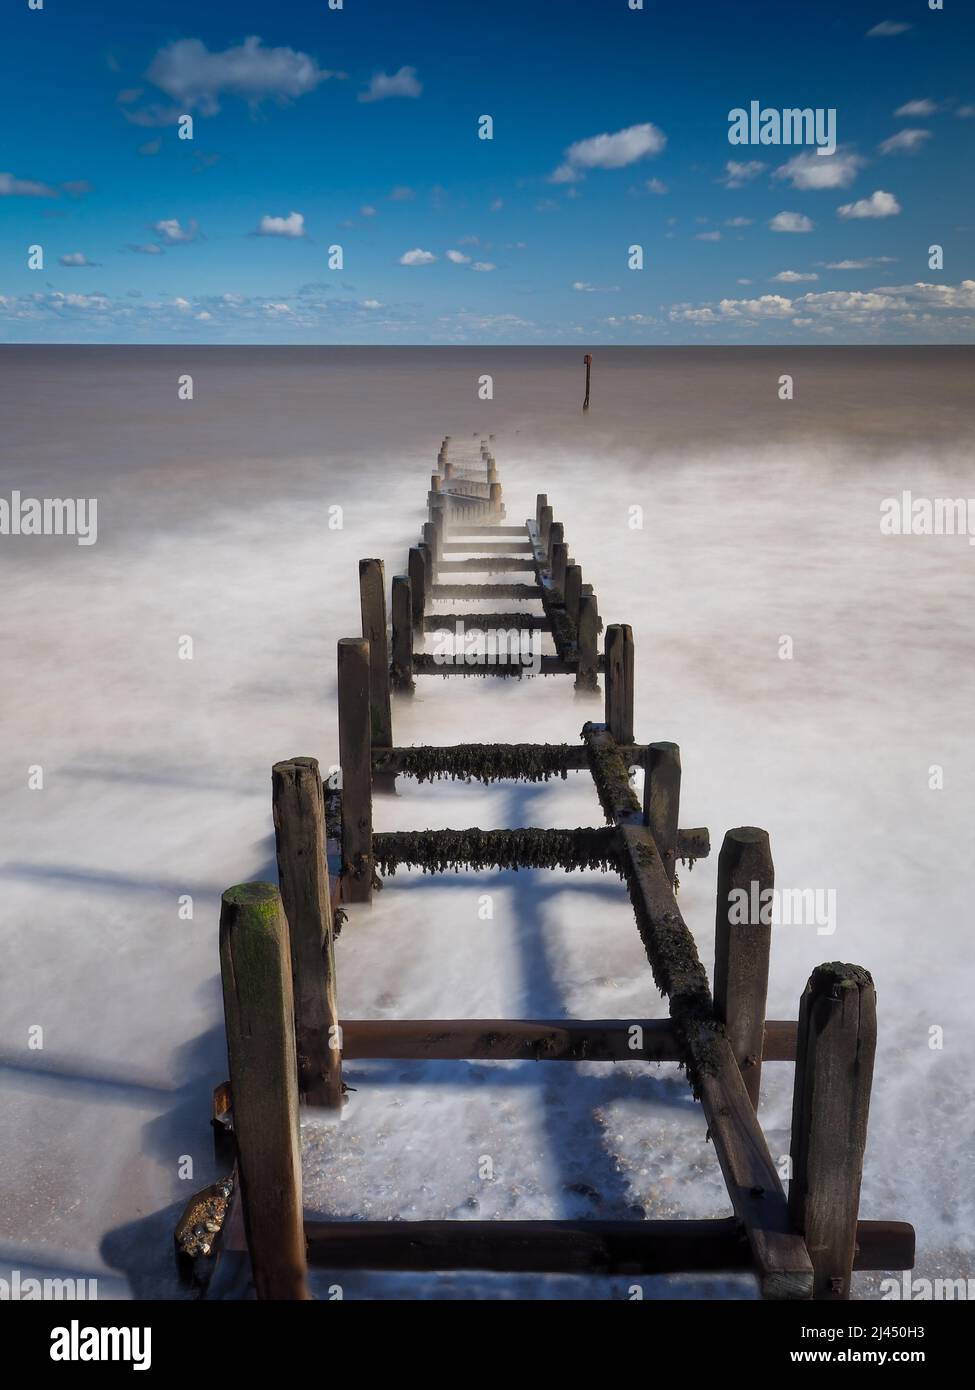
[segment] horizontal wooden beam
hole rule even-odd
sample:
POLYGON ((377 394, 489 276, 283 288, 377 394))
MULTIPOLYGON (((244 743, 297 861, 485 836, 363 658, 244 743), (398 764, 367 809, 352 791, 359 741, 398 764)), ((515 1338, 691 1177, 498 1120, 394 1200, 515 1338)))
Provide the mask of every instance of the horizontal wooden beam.
POLYGON ((526 529, 524 525, 519 526, 509 525, 475 525, 465 526, 460 523, 451 527, 452 533, 467 535, 515 536, 524 538, 526 534, 526 529))
POLYGON ((493 554, 500 552, 508 556, 518 556, 531 555, 532 547, 529 543, 519 544, 510 541, 493 543, 486 541, 482 542, 474 541, 470 543, 459 541, 454 541, 443 544, 443 552, 460 553, 467 553, 471 552, 493 554))
MULTIPOLYGON (((593 1221, 305 1221, 309 1263, 320 1268, 428 1271, 475 1270, 509 1272, 623 1275, 740 1271, 753 1268, 748 1243, 737 1220, 730 1218, 709 1220, 593 1221)), ((858 1222, 856 1270, 909 1269, 913 1262, 914 1232, 901 1222, 858 1222)))
MULTIPOLYGON (((561 868, 568 871, 580 868, 608 869, 623 873, 623 866, 617 832, 612 828, 544 829, 528 827, 513 829, 483 830, 479 828, 381 832, 373 834, 373 852, 377 867, 381 873, 394 873, 397 866, 421 867, 431 872, 441 872, 458 868, 485 869, 561 868)), ((685 858, 705 857, 696 851, 709 848, 707 830, 678 831, 678 856, 685 858)))
MULTIPOLYGON (((518 678, 534 674, 537 665, 537 673, 543 676, 556 675, 576 675, 578 663, 575 659, 566 660, 559 656, 548 654, 529 659, 524 663, 517 661, 497 661, 481 660, 471 663, 463 659, 460 653, 454 661, 428 653, 415 653, 413 659, 413 675, 460 676, 492 676, 518 678)), ((599 657, 596 670, 601 671, 605 670, 605 657, 599 657)))
POLYGON ((446 560, 440 561, 437 568, 439 573, 496 573, 530 571, 534 569, 534 562, 529 559, 484 556, 460 560, 446 560))
POLYGON ((503 612, 473 611, 465 614, 454 613, 438 615, 425 614, 424 631, 457 631, 461 624, 465 631, 497 629, 508 630, 551 631, 551 621, 543 615, 515 612, 503 612))
MULTIPOLYGON (((341 1020, 343 1059, 429 1060, 620 1061, 678 1062, 681 1056, 671 1021, 667 1019, 601 1020, 514 1020, 510 1019, 390 1020, 349 1020, 341 1020)), ((763 1054, 764 1061, 794 1061, 797 1024, 793 1021, 767 1021, 763 1054)))
POLYGON ((525 599, 541 601, 541 595, 536 584, 510 583, 473 583, 465 584, 450 583, 446 584, 433 584, 430 598, 434 601, 445 599, 491 600, 498 599, 525 599))

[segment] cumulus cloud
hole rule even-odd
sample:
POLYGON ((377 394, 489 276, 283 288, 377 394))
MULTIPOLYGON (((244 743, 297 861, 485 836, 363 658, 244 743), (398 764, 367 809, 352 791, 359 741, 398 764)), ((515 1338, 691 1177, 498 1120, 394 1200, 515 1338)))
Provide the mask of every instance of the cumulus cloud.
MULTIPOLYGON (((211 52, 200 38, 178 40, 161 49, 154 58, 146 74, 147 79, 176 103, 180 113, 197 110, 206 117, 219 112, 221 98, 228 95, 235 96, 254 106, 269 98, 285 101, 295 99, 312 91, 322 82, 339 74, 322 69, 314 58, 288 47, 266 48, 259 37, 250 36, 239 46, 211 52)), ((148 115, 169 120, 169 113, 150 108, 148 115)))
POLYGON ((931 136, 932 132, 926 129, 918 128, 906 128, 881 142, 878 147, 881 153, 885 154, 904 153, 912 153, 921 147, 931 136))
POLYGON ((436 255, 430 251, 419 248, 414 248, 405 252, 399 259, 399 263, 406 266, 419 266, 431 264, 437 259, 436 255))
POLYGON ((358 98, 359 102, 372 102, 395 97, 418 98, 423 90, 422 83, 418 80, 416 67, 403 65, 397 72, 390 74, 378 72, 373 75, 366 89, 359 93, 358 98))
POLYGON ((798 315, 806 322, 813 318, 825 332, 830 326, 823 321, 829 319, 851 326, 870 326, 887 319, 915 322, 918 316, 927 317, 975 310, 975 280, 966 280, 955 286, 917 282, 910 285, 888 286, 869 291, 811 291, 793 299, 780 295, 766 295, 752 299, 723 298, 717 305, 698 305, 678 304, 670 307, 669 316, 672 321, 685 321, 711 324, 738 320, 783 319, 798 315))
POLYGON ((821 156, 812 150, 798 154, 774 171, 773 178, 788 180, 794 188, 801 190, 816 190, 848 186, 854 179, 858 171, 866 162, 863 158, 850 151, 837 151, 834 155, 821 156))
POLYGON ((814 223, 808 216, 796 212, 784 211, 775 215, 769 222, 769 229, 775 232, 790 233, 804 233, 813 231, 814 223))
POLYGON ((59 262, 62 266, 78 268, 89 268, 98 264, 90 261, 84 253, 80 252, 72 252, 61 256, 59 262))
POLYGON ((724 172, 718 181, 722 183, 726 188, 733 189, 742 187, 760 174, 766 167, 765 162, 757 160, 745 161, 727 160, 724 172))
POLYGON ((264 215, 261 219, 255 235, 262 236, 283 237, 293 239, 298 239, 306 237, 306 232, 304 215, 292 210, 287 217, 264 215))
POLYGON ((198 224, 194 218, 185 229, 177 219, 164 219, 152 224, 151 229, 168 245, 186 244, 197 240, 199 235, 198 224))
POLYGON ((878 189, 869 197, 838 207, 837 215, 845 219, 882 218, 901 213, 901 207, 894 195, 878 189))
POLYGON ((604 133, 575 142, 565 150, 563 162, 549 177, 549 181, 555 183, 573 183, 584 177, 586 171, 597 169, 619 169, 659 153, 666 147, 667 137, 654 124, 647 122, 625 128, 613 133, 604 133))
POLYGON ((493 271, 497 268, 495 264, 490 262, 477 261, 472 264, 471 269, 477 272, 489 272, 493 271))
POLYGON ((661 196, 667 194, 669 190, 666 184, 658 178, 654 177, 646 181, 645 186, 646 190, 655 195, 661 196))
POLYGON ((929 116, 937 112, 939 108, 938 104, 929 98, 912 100, 897 108, 893 113, 895 117, 929 116))
POLYGON ((786 270, 778 273, 772 277, 773 282, 792 283, 804 281, 815 281, 819 278, 817 273, 813 272, 798 272, 791 270, 786 270))
POLYGON ((456 264, 469 264, 471 261, 471 257, 457 250, 451 249, 446 252, 447 259, 456 264))
POLYGON ((0 197, 10 197, 14 196, 46 198, 55 198, 59 196, 56 188, 36 180, 19 178, 8 172, 0 173, 0 197))
POLYGON ((877 24, 867 31, 866 37, 892 37, 906 32, 913 27, 908 22, 884 20, 877 24))
POLYGON ((880 264, 892 263, 897 259, 893 257, 883 256, 879 257, 856 259, 848 259, 836 262, 826 263, 825 268, 833 270, 859 270, 868 268, 873 265, 880 264))

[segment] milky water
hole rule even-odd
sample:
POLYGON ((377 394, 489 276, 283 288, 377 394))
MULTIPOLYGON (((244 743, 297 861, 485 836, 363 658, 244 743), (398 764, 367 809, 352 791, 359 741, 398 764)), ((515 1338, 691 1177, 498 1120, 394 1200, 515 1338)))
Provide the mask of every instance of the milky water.
MULTIPOLYGON (((715 855, 681 876, 680 905, 711 968, 716 850, 728 826, 767 826, 780 887, 835 889, 836 932, 778 925, 773 934, 768 1016, 791 1018, 811 967, 837 957, 868 966, 877 982, 880 1031, 861 1215, 915 1223, 921 1275, 973 1274, 970 884, 973 812, 971 571, 975 550, 964 537, 880 535, 880 501, 889 495, 973 496, 968 350, 621 352, 596 356, 592 412, 580 415, 581 354, 541 351, 0 349, 1 494, 97 496, 99 542, 1 537, 4 674, 0 738, 4 983, 0 1022, 0 1270, 98 1277, 101 1296, 179 1296, 170 1260, 172 1226, 184 1201, 216 1175, 208 1125, 210 1090, 226 1075, 216 944, 219 893, 232 882, 274 875, 268 773, 274 760, 303 752, 336 761, 334 642, 357 631, 356 560, 373 553, 398 573, 423 519, 426 482, 441 434, 493 430, 510 521, 532 514, 536 490, 546 490, 607 622, 631 622, 636 643, 636 735, 682 745, 682 824, 709 826, 715 855), (780 373, 795 374, 797 400, 777 400, 780 373), (476 400, 480 372, 495 375, 495 401, 476 400), (193 373, 195 401, 177 402, 176 378, 193 373), (43 766, 44 790, 27 790, 28 767, 43 766), (194 637, 194 660, 177 659, 183 635, 194 637), (183 894, 193 895, 192 922, 177 913, 183 894), (943 790, 928 787, 931 766, 943 767, 943 790), (793 660, 779 659, 781 636, 793 638, 793 660)), ((340 1124, 305 1123, 305 1205, 322 1214, 379 1218, 713 1216, 729 1209, 702 1117, 675 1067, 361 1062, 345 1067, 353 1093, 340 1124)), ((663 1017, 622 885, 611 875, 464 874, 436 880, 399 872, 369 908, 355 908, 338 944, 339 1000, 344 1017, 663 1017), (482 894, 492 894, 494 919, 478 916, 482 894)), ((394 712, 396 742, 572 739, 601 706, 575 697, 566 678, 513 681, 426 679, 394 712)), ((376 827, 600 824, 590 779, 573 774, 546 786, 401 785, 399 797, 376 798, 376 827)), ((622 1297, 632 1280, 342 1275, 346 1297, 622 1297)), ((767 1064, 760 1112, 773 1157, 788 1153, 792 1067, 767 1064)), ((752 1296, 748 1279, 644 1279, 646 1297, 752 1296)), ((857 1276, 862 1296, 878 1296, 878 1276, 857 1276)))

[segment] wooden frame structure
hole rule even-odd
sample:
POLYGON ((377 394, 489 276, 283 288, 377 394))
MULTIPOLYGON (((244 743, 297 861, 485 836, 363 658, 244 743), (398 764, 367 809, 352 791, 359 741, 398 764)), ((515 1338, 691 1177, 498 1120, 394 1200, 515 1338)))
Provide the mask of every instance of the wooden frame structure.
POLYGON ((341 792, 323 789, 316 760, 301 757, 274 766, 272 784, 280 887, 243 884, 223 895, 221 953, 238 1176, 226 1244, 246 1245, 259 1298, 306 1297, 305 1260, 330 1268, 648 1273, 752 1269, 766 1298, 848 1299, 853 1270, 912 1268, 915 1232, 906 1223, 857 1219, 876 1031, 875 996, 870 974, 856 966, 830 962, 815 969, 801 998, 798 1023, 765 1019, 771 929, 765 921, 740 923, 730 908, 744 891, 774 887, 768 833, 748 826, 728 831, 719 858, 713 991, 675 897, 677 862, 709 854, 708 831, 678 828, 681 752, 672 742, 637 743, 633 728, 634 650, 631 628, 612 624, 597 654, 598 607, 544 494, 525 527, 506 526, 491 436, 463 451, 445 437, 432 478, 422 539, 391 586, 391 643, 388 648, 383 565, 375 558, 359 563, 363 636, 341 640, 338 649, 341 792), (735 1215, 713 1221, 427 1222, 301 1222, 300 1158, 296 1163, 299 1104, 342 1105, 341 1060, 368 1058, 679 1061, 702 1108, 735 1215), (456 867, 610 867, 624 880, 657 987, 669 999, 669 1020, 340 1020, 337 1007, 333 943, 336 904, 369 901, 376 877, 405 863, 433 872, 456 867), (595 692, 604 676, 605 720, 585 724, 580 744, 465 745, 407 748, 393 744, 390 693, 409 694, 417 675, 515 675, 496 663, 438 665, 414 648, 414 637, 464 617, 429 613, 431 599, 539 598, 544 616, 496 611, 475 618, 550 632, 558 655, 541 659, 541 674, 573 674, 578 690, 595 692), (396 777, 543 780, 588 768, 607 824, 570 831, 535 829, 373 833, 372 796, 396 777), (778 1060, 795 1062, 790 1183, 784 1188, 757 1118, 761 1067, 778 1060), (507 572, 514 567, 532 571, 533 584, 441 583, 443 574, 507 572), (633 791, 631 768, 645 771, 642 802, 633 791))

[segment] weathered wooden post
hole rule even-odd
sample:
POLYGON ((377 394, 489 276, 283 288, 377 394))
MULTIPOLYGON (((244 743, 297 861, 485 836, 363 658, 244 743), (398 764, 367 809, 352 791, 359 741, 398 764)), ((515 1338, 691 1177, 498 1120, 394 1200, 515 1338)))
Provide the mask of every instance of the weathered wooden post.
POLYGON ((373 871, 372 848, 372 792, 369 702, 369 643, 362 639, 345 638, 338 642, 338 701, 340 761, 342 776, 342 900, 348 902, 370 902, 373 871))
POLYGON ((231 1093, 244 1223, 258 1299, 308 1300, 302 1204, 297 1068, 288 926, 277 887, 266 883, 249 883, 228 889, 222 896, 219 939, 231 1093))
MULTIPOLYGON (((424 583, 423 596, 423 612, 432 600, 432 592, 435 574, 435 567, 433 555, 430 546, 423 540, 417 548, 423 557, 423 579, 424 583)), ((422 625, 422 612, 421 614, 421 629, 422 625)))
POLYGON ((442 498, 438 498, 437 503, 432 510, 431 517, 435 530, 437 539, 437 558, 442 560, 444 543, 446 536, 446 510, 442 498))
POLYGON ((774 870, 767 831, 753 827, 740 827, 726 832, 719 858, 715 934, 714 1004, 717 1017, 723 1022, 751 1102, 758 1109, 763 1050, 771 936, 772 891, 774 887, 774 870))
POLYGON ((411 587, 408 575, 393 576, 392 585, 392 648, 391 681, 393 692, 400 694, 410 694, 414 693, 413 666, 413 629, 411 587))
POLYGON ((548 504, 546 494, 538 493, 536 499, 536 510, 535 517, 536 527, 540 536, 542 514, 543 510, 548 504))
POLYGON ((582 569, 578 564, 566 565, 563 598, 567 614, 572 623, 578 628, 579 616, 579 609, 582 587, 582 569))
POLYGON ((549 553, 550 533, 553 520, 553 511, 551 505, 542 506, 539 527, 539 541, 543 555, 546 561, 549 553))
POLYGON ((550 571, 553 587, 560 595, 564 595, 566 580, 568 549, 565 543, 561 541, 553 542, 551 552, 550 571))
POLYGON ((272 804, 280 891, 289 931, 299 1092, 308 1105, 342 1107, 341 1056, 334 959, 333 922, 325 842, 324 807, 319 764, 314 758, 295 758, 275 764, 272 770, 272 804))
POLYGON ((815 968, 800 1001, 793 1105, 789 1210, 796 1229, 803 1235, 814 1270, 813 1298, 836 1301, 849 1299, 876 1039, 876 997, 872 978, 864 968, 834 961, 815 968))
POLYGON ((605 677, 605 721, 608 729, 618 744, 630 744, 634 742, 634 652, 632 630, 628 624, 615 624, 607 627, 605 637, 606 672, 605 677))
POLYGON ((417 546, 410 549, 408 559, 408 565, 412 610, 412 622, 415 630, 422 632, 427 582, 424 556, 421 548, 417 546))
POLYGON ((553 521, 549 527, 548 536, 548 566, 551 573, 553 552, 555 545, 560 544, 564 544, 564 527, 562 523, 553 521))
POLYGON ((583 409, 587 411, 590 407, 590 394, 591 378, 592 354, 587 354, 583 357, 586 369, 586 383, 584 404, 583 409))
POLYGON ((391 748, 393 744, 390 698, 390 673, 384 571, 383 561, 377 559, 363 559, 359 563, 360 601, 363 638, 369 642, 370 671, 369 695, 371 740, 373 746, 379 748, 391 748))
POLYGON ((453 463, 445 453, 443 460, 443 479, 450 479, 453 475, 453 463))
POLYGON ((645 762, 643 818, 654 839, 661 860, 671 882, 675 881, 681 774, 680 751, 678 745, 668 742, 657 742, 648 746, 645 762))
POLYGON ((496 462, 492 454, 488 456, 487 463, 487 481, 490 483, 495 483, 499 481, 496 462))
POLYGON ((582 592, 580 596, 577 635, 578 664, 574 687, 576 691, 588 693, 598 693, 598 672, 597 653, 598 615, 596 599, 593 594, 582 592))
POLYGON ((437 566, 442 557, 440 550, 440 541, 438 532, 435 523, 431 520, 423 524, 422 532, 423 538, 423 544, 427 546, 432 560, 432 580, 436 579, 437 566))
POLYGON ((491 509, 494 513, 499 514, 501 510, 502 500, 502 491, 501 484, 496 481, 490 481, 489 485, 490 491, 490 505, 491 509))
POLYGON ((439 473, 433 473, 431 476, 431 483, 430 490, 438 494, 441 490, 441 477, 439 473))

